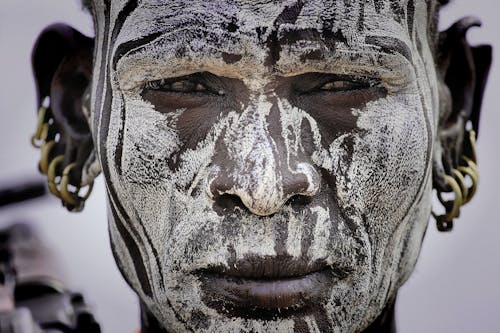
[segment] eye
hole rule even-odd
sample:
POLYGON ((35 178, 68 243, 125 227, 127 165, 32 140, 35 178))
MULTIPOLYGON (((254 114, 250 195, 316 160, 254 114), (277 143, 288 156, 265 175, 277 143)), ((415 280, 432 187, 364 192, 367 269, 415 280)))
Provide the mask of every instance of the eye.
POLYGON ((297 93, 301 95, 331 95, 337 96, 341 94, 346 95, 351 95, 361 93, 374 88, 380 87, 381 83, 379 79, 362 75, 347 75, 324 73, 316 73, 312 72, 296 76, 292 78, 292 86, 297 93))
POLYGON ((209 92, 205 85, 195 81, 191 80, 181 80, 173 81, 165 79, 160 80, 152 81, 147 82, 144 87, 145 89, 176 93, 190 94, 193 93, 207 93, 209 92))
POLYGON ((368 83, 358 81, 344 80, 337 80, 333 81, 330 81, 320 86, 318 90, 322 91, 333 92, 340 92, 356 90, 365 89, 370 87, 371 85, 368 83))

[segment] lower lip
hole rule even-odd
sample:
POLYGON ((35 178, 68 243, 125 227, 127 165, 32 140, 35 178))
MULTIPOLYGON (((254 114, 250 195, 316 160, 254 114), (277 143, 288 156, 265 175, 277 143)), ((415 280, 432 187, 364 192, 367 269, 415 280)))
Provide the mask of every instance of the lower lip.
POLYGON ((204 302, 219 311, 238 316, 250 316, 254 314, 260 318, 267 313, 272 316, 284 315, 288 312, 294 312, 307 309, 318 305, 331 287, 334 277, 327 269, 298 277, 271 279, 252 279, 213 274, 201 274, 202 288, 205 293, 204 302))

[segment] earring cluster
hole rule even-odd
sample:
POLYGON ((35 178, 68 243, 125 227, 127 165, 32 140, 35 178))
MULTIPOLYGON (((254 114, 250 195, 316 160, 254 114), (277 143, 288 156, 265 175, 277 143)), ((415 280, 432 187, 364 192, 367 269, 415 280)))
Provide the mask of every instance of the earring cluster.
POLYGON ((80 196, 80 186, 74 186, 70 184, 70 173, 77 163, 70 163, 64 166, 65 158, 61 145, 58 145, 61 136, 58 132, 50 107, 42 106, 39 108, 37 126, 35 133, 31 139, 32 146, 41 150, 41 158, 39 164, 39 170, 42 174, 47 176, 48 182, 48 187, 51 193, 62 201, 63 206, 70 211, 81 211, 93 188, 93 183, 89 184, 86 195, 80 196))
POLYGON ((470 149, 470 156, 462 155, 460 163, 457 169, 451 169, 451 175, 445 175, 446 182, 454 193, 454 198, 451 200, 446 200, 443 198, 442 191, 437 191, 437 197, 445 209, 445 213, 442 216, 432 212, 433 217, 435 218, 437 227, 439 231, 450 231, 453 227, 453 220, 460 216, 460 208, 469 202, 474 196, 478 187, 479 177, 479 171, 477 166, 476 145, 476 132, 470 129, 468 137, 470 149), (467 178, 470 179, 470 185, 467 185, 467 178))

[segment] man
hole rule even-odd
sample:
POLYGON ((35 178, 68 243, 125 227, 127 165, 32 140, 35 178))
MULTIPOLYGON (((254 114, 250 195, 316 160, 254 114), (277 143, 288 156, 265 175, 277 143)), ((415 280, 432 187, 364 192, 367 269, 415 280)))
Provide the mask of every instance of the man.
POLYGON ((63 25, 50 26, 41 34, 32 57, 40 96, 40 130, 34 141, 41 140, 42 158, 39 168, 49 176, 49 188, 72 210, 82 209, 84 199, 71 188, 88 186, 102 169, 107 185, 111 242, 119 268, 142 302, 143 332, 318 332, 394 331, 393 306, 398 288, 407 280, 415 265, 431 209, 431 188, 456 194, 454 200, 444 201, 445 214, 435 214, 439 229, 449 230, 461 204, 473 197, 476 176, 473 129, 477 131, 481 98, 492 52, 489 47, 470 48, 464 35, 477 21, 464 19, 440 35, 436 28, 440 4, 436 1, 190 1, 94 1, 88 4, 94 18, 96 37, 94 41, 63 25), (469 189, 465 177, 473 179, 469 189))

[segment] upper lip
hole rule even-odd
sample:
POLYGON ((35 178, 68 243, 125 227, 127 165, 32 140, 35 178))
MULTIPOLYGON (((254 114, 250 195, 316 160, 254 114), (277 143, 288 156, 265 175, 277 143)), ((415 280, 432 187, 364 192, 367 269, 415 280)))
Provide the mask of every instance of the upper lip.
POLYGON ((237 260, 233 259, 229 259, 226 265, 213 266, 197 271, 202 274, 219 275, 229 277, 248 279, 275 279, 298 278, 317 272, 331 269, 335 275, 343 276, 347 273, 345 270, 329 267, 325 260, 318 260, 311 262, 305 259, 292 257, 287 255, 267 256, 260 256, 248 255, 243 258, 237 260))

